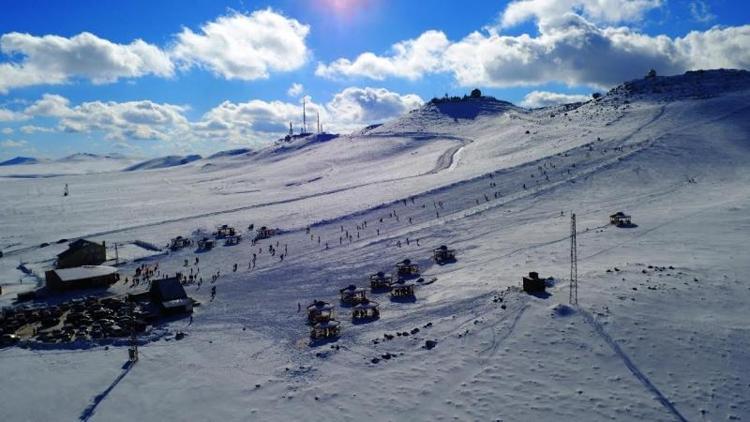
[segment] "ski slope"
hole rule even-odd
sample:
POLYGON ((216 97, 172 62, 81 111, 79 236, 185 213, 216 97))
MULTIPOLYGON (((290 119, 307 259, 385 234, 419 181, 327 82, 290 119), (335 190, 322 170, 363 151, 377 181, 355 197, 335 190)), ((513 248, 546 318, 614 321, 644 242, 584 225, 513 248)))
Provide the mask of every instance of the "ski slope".
MULTIPOLYGON (((15 269, 21 261, 40 276, 65 245, 54 241, 81 237, 126 243, 138 240, 164 246, 172 236, 210 232, 219 224, 279 227, 283 233, 252 247, 249 242, 200 254, 200 274, 220 273, 213 302, 208 282, 187 292, 201 302, 193 317, 167 323, 166 330, 188 334, 178 342, 172 334, 141 346, 141 361, 128 367, 125 347, 97 345, 46 350, 14 347, 0 350, 2 420, 300 420, 312 417, 333 420, 745 420, 750 418, 750 332, 747 325, 750 263, 745 245, 750 237, 750 77, 747 72, 709 71, 626 83, 594 102, 531 110, 488 99, 427 105, 392 122, 347 136, 314 136, 262 150, 220 154, 173 168, 29 178, 3 177, 0 192, 3 306, 34 283, 34 278, 15 269), (381 319, 367 324, 352 324, 347 309, 338 306, 338 289, 350 284, 365 285, 370 273, 393 270, 393 265, 406 257, 421 265, 423 278, 435 282, 417 286, 415 303, 391 302, 386 295, 370 295, 381 304, 381 319), (335 303, 343 334, 337 342, 310 348, 303 307, 317 298, 335 303), (569 221, 571 210, 578 216, 579 307, 568 307, 569 221), (520 277, 531 270, 556 279, 547 298, 520 293, 520 277), (431 263, 431 250, 443 243, 457 250, 457 263, 440 266, 431 263), (632 214, 636 228, 608 226, 608 215, 619 210, 632 214), (278 242, 277 250, 289 249, 282 261, 267 250, 278 242), (257 268, 248 270, 251 253, 257 253, 257 268), (62 186, 68 183, 72 195, 62 198, 62 186), (423 347, 428 339, 438 343, 431 350, 423 347)), ((146 259, 168 272, 184 271, 183 262, 197 255, 187 249, 146 259)), ((141 261, 122 265, 121 273, 130 277, 141 261)), ((115 294, 132 290, 122 282, 109 289, 115 294)))

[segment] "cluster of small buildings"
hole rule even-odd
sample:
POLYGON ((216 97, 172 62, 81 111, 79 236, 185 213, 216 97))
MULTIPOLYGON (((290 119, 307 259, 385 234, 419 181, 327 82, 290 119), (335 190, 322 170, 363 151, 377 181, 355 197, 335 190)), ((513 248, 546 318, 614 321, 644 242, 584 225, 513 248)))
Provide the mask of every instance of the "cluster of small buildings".
MULTIPOLYGON (((378 272, 369 276, 370 293, 374 294, 383 293, 390 293, 391 301, 398 302, 410 302, 415 300, 415 289, 416 285, 412 280, 420 276, 420 267, 407 258, 395 264, 395 271, 396 277, 382 272, 378 272)), ((313 341, 318 341, 337 338, 340 334, 340 322, 334 319, 334 306, 327 302, 316 300, 307 307, 308 324, 312 326, 310 336, 313 341)), ((364 323, 376 320, 380 317, 379 304, 368 298, 366 288, 349 285, 339 290, 341 304, 351 309, 353 323, 364 323)), ((455 251, 442 246, 433 251, 433 258, 437 263, 442 264, 455 261, 455 251)))

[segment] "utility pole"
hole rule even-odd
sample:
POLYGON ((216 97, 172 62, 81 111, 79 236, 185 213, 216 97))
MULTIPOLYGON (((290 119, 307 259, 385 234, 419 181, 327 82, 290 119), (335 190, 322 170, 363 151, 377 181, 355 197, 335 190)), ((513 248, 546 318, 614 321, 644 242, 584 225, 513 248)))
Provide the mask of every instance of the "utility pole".
POLYGON ((115 259, 116 261, 115 266, 118 266, 119 264, 119 260, 118 245, 119 244, 115 243, 115 255, 116 255, 115 259))
POLYGON ((575 213, 571 213, 571 233, 570 237, 571 241, 570 258, 571 263, 570 272, 570 286, 569 303, 572 305, 578 305, 578 283, 577 260, 577 245, 576 222, 576 217, 575 213))
POLYGON ((137 339, 135 326, 134 309, 134 303, 132 298, 129 298, 129 306, 130 304, 129 312, 130 328, 131 330, 129 343, 130 343, 128 351, 129 355, 129 360, 131 365, 138 361, 139 357, 137 339))

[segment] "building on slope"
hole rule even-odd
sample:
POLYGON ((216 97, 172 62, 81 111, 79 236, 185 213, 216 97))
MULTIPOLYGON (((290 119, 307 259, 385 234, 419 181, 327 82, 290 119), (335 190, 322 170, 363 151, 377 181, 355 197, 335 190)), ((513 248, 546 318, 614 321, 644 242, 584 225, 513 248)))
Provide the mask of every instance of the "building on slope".
POLYGON ((91 265, 86 265, 79 267, 50 270, 45 273, 46 283, 46 287, 52 290, 61 291, 91 288, 106 288, 113 284, 119 280, 119 276, 117 268, 109 266, 91 265))
POLYGON ((620 227, 623 226, 628 226, 632 225, 631 216, 620 211, 616 213, 609 216, 610 220, 610 224, 620 227))
POLYGON ((84 266, 82 265, 98 265, 106 262, 106 247, 104 241, 100 244, 83 239, 79 239, 69 244, 68 249, 57 255, 57 259, 56 268, 61 269, 84 266))
POLYGON ((166 314, 174 314, 191 313, 193 309, 193 302, 187 295, 185 290, 179 280, 179 275, 175 277, 159 279, 152 281, 150 291, 151 301, 160 308, 161 311, 166 314))

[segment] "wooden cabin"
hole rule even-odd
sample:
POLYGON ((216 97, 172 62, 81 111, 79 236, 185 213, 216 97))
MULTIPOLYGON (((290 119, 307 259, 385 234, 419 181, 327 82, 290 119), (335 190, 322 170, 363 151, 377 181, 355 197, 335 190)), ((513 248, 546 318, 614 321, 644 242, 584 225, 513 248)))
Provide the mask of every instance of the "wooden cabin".
POLYGON ((269 228, 265 226, 261 226, 263 227, 258 228, 256 232, 255 240, 267 239, 275 235, 277 230, 269 228))
POLYGON ((340 322, 333 320, 324 322, 316 323, 311 330, 310 336, 312 340, 319 340, 330 339, 339 337, 340 333, 340 322))
POLYGON ((206 237, 204 237, 204 238, 198 241, 198 250, 201 251, 208 251, 214 248, 215 244, 215 241, 206 237))
POLYGON ((375 273, 369 276, 371 290, 375 291, 378 290, 383 291, 390 290, 393 279, 391 275, 388 275, 382 272, 375 273))
POLYGON ((411 263, 410 259, 404 259, 404 260, 396 264, 396 271, 399 276, 411 276, 419 274, 419 268, 417 264, 411 263))
POLYGON ((46 287, 50 289, 58 291, 93 288, 106 288, 115 283, 119 280, 118 268, 108 266, 101 266, 87 265, 80 267, 50 270, 45 273, 46 287))
POLYGON ((225 246, 229 246, 236 245, 240 243, 242 239, 240 235, 233 235, 225 237, 224 244, 225 246))
POLYGON ((341 302, 348 305, 354 305, 362 302, 367 300, 366 295, 365 289, 356 287, 355 285, 350 285, 340 290, 341 302))
POLYGON ((156 304, 164 314, 177 314, 192 313, 193 309, 193 301, 188 297, 184 288, 180 281, 180 273, 175 277, 160 279, 156 279, 152 281, 149 291, 152 303, 156 304))
POLYGON ((308 317, 308 322, 313 325, 321 322, 325 322, 329 321, 333 319, 333 313, 334 309, 333 305, 323 301, 316 300, 311 304, 307 307, 308 317))
POLYGON ((545 292, 546 284, 544 279, 540 279, 537 272, 529 272, 528 278, 527 276, 522 277, 523 285, 523 290, 528 293, 541 293, 545 292))
POLYGON ((57 255, 57 259, 56 268, 63 269, 83 266, 86 265, 98 265, 106 262, 106 247, 103 241, 101 244, 82 239, 79 239, 69 244, 68 249, 57 255))
POLYGON ((175 251, 176 251, 189 246, 193 243, 191 239, 180 236, 178 236, 170 240, 169 246, 168 246, 170 250, 175 251))
POLYGON ((236 230, 232 227, 225 224, 218 227, 216 232, 214 233, 215 237, 219 239, 237 235, 236 234, 236 230))
POLYGON ((455 261, 455 250, 449 249, 445 245, 441 245, 440 247, 433 250, 433 258, 436 263, 441 264, 449 262, 455 261))
POLYGON ((392 284, 391 289, 391 298, 411 298, 415 297, 414 288, 415 287, 414 283, 409 282, 402 280, 398 280, 392 284))
POLYGON ((362 321, 373 320, 379 318, 379 303, 365 299, 364 301, 356 305, 352 309, 352 317, 353 321, 362 321))
POLYGON ((610 224, 620 227, 621 226, 628 226, 632 224, 631 217, 620 211, 616 213, 611 215, 610 216, 610 224))

